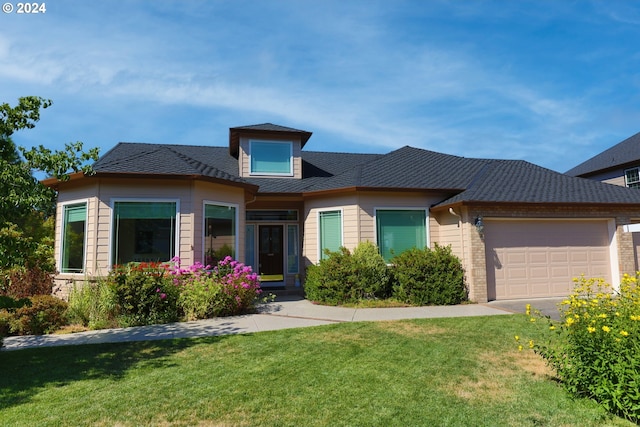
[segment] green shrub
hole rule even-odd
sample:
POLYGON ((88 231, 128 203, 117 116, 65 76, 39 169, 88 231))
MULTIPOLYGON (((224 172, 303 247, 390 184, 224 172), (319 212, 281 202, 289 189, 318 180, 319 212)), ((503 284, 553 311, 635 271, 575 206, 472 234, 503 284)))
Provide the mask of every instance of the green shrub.
POLYGON ((178 305, 182 310, 187 321, 215 317, 217 312, 221 311, 218 307, 222 298, 221 294, 222 290, 222 286, 214 278, 209 275, 205 275, 189 280, 184 278, 178 299, 178 305))
POLYGON ((49 295, 37 295, 30 298, 31 302, 31 306, 25 306, 15 310, 9 321, 10 327, 10 333, 21 335, 34 335, 51 333, 63 326, 67 324, 66 312, 67 308, 67 303, 59 298, 49 295))
POLYGON ((358 302, 366 299, 385 298, 389 296, 390 276, 388 269, 376 246, 369 242, 361 242, 352 254, 348 249, 341 247, 337 252, 327 252, 328 257, 321 260, 318 265, 307 266, 305 286, 306 297, 310 300, 333 305, 358 302))
POLYGON ((26 306, 30 306, 32 301, 28 298, 22 298, 16 299, 8 296, 0 295, 0 309, 6 309, 10 311, 14 311, 19 308, 26 306))
POLYGON ((389 297, 391 292, 391 274, 389 268, 376 245, 368 241, 358 243, 352 254, 354 273, 357 277, 356 297, 359 299, 377 299, 389 297))
POLYGON ((10 331, 10 322, 12 318, 12 313, 10 312, 6 309, 0 309, 0 338, 9 335, 10 331))
POLYGON ((637 278, 625 275, 619 290, 615 290, 602 279, 576 279, 576 285, 570 297, 562 302, 559 321, 554 321, 527 306, 527 312, 532 322, 539 324, 546 338, 539 342, 529 341, 528 346, 543 357, 554 370, 565 388, 575 396, 591 398, 600 403, 606 410, 640 424, 640 289, 637 278))
POLYGON ((131 326, 173 322, 180 318, 177 306, 179 291, 174 284, 166 266, 159 263, 130 263, 123 266, 114 266, 107 279, 108 285, 114 294, 121 326, 131 326))
POLYGON ((53 273, 44 270, 39 267, 35 266, 30 268, 16 267, 0 271, 0 295, 5 295, 17 298, 24 298, 37 295, 51 295, 54 283, 53 278, 53 273))
POLYGON ((336 305, 353 302, 358 302, 354 290, 356 287, 353 263, 353 260, 350 252, 346 247, 341 247, 337 252, 325 252, 329 256, 321 261, 316 265, 309 265, 306 271, 305 292, 306 298, 312 301, 332 305, 336 305))
POLYGON ((67 313, 70 323, 82 324, 90 329, 100 329, 117 326, 117 307, 115 294, 113 288, 108 285, 107 281, 101 280, 95 283, 85 283, 78 287, 73 288, 69 296, 69 304, 67 313))
POLYGON ((414 248, 406 251, 395 257, 391 261, 394 266, 393 271, 394 280, 393 289, 393 296, 401 301, 415 305, 448 305, 459 304, 467 299, 467 290, 464 279, 464 271, 460 260, 452 252, 450 247, 444 247, 436 244, 434 249, 425 248, 421 249, 414 248))

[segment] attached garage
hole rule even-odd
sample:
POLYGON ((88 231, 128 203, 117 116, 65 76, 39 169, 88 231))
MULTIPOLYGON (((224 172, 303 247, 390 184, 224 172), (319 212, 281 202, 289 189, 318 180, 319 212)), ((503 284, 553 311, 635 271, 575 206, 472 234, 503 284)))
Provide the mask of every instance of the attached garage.
POLYGON ((539 297, 559 297, 569 295, 573 286, 573 279, 583 274, 587 277, 603 277, 610 282, 612 278, 612 253, 611 249, 613 232, 609 227, 609 220, 499 220, 485 220, 484 231, 487 271, 488 300, 513 299, 539 297))

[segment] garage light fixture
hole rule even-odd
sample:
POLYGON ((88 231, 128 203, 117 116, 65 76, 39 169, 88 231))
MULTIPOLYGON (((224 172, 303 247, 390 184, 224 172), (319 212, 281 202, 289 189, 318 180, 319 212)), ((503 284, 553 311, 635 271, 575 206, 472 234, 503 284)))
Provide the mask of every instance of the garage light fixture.
POLYGON ((484 236, 484 225, 482 216, 475 217, 474 224, 481 238, 485 237, 484 236))

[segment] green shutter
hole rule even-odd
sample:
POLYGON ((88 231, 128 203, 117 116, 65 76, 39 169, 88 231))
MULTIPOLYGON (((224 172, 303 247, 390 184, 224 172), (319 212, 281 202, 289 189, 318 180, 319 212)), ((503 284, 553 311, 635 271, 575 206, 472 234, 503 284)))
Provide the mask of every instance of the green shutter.
POLYGON ((85 221, 86 219, 86 207, 85 203, 80 205, 73 205, 65 206, 64 213, 65 211, 65 223, 85 221))
POLYGON ((398 255, 406 250, 413 248, 424 248, 426 245, 426 215, 424 210, 377 210, 376 214, 377 226, 377 235, 378 245, 384 260, 389 261, 394 255, 398 255))
POLYGON ((170 219, 176 217, 176 202, 115 202, 114 209, 115 217, 122 219, 170 219))
POLYGON ((319 213, 320 221, 320 259, 326 258, 324 251, 327 249, 333 252, 338 250, 342 245, 342 226, 341 211, 325 211, 319 213))

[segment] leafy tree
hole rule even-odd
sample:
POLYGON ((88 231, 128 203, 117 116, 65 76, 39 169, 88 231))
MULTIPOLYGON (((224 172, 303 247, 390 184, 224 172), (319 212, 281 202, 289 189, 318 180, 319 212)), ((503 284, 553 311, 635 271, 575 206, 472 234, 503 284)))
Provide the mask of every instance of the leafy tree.
POLYGON ((91 166, 87 163, 98 158, 98 148, 84 152, 81 142, 67 143, 64 150, 53 151, 41 146, 28 150, 22 147, 17 147, 11 137, 17 131, 34 128, 40 117, 40 111, 52 105, 52 101, 35 96, 20 97, 17 105, 12 106, 7 103, 0 104, 0 270, 16 267, 28 267, 37 265, 47 271, 53 271, 53 228, 51 219, 55 211, 56 192, 41 184, 33 173, 39 171, 62 180, 68 180, 70 171, 77 172, 92 173, 91 166))

